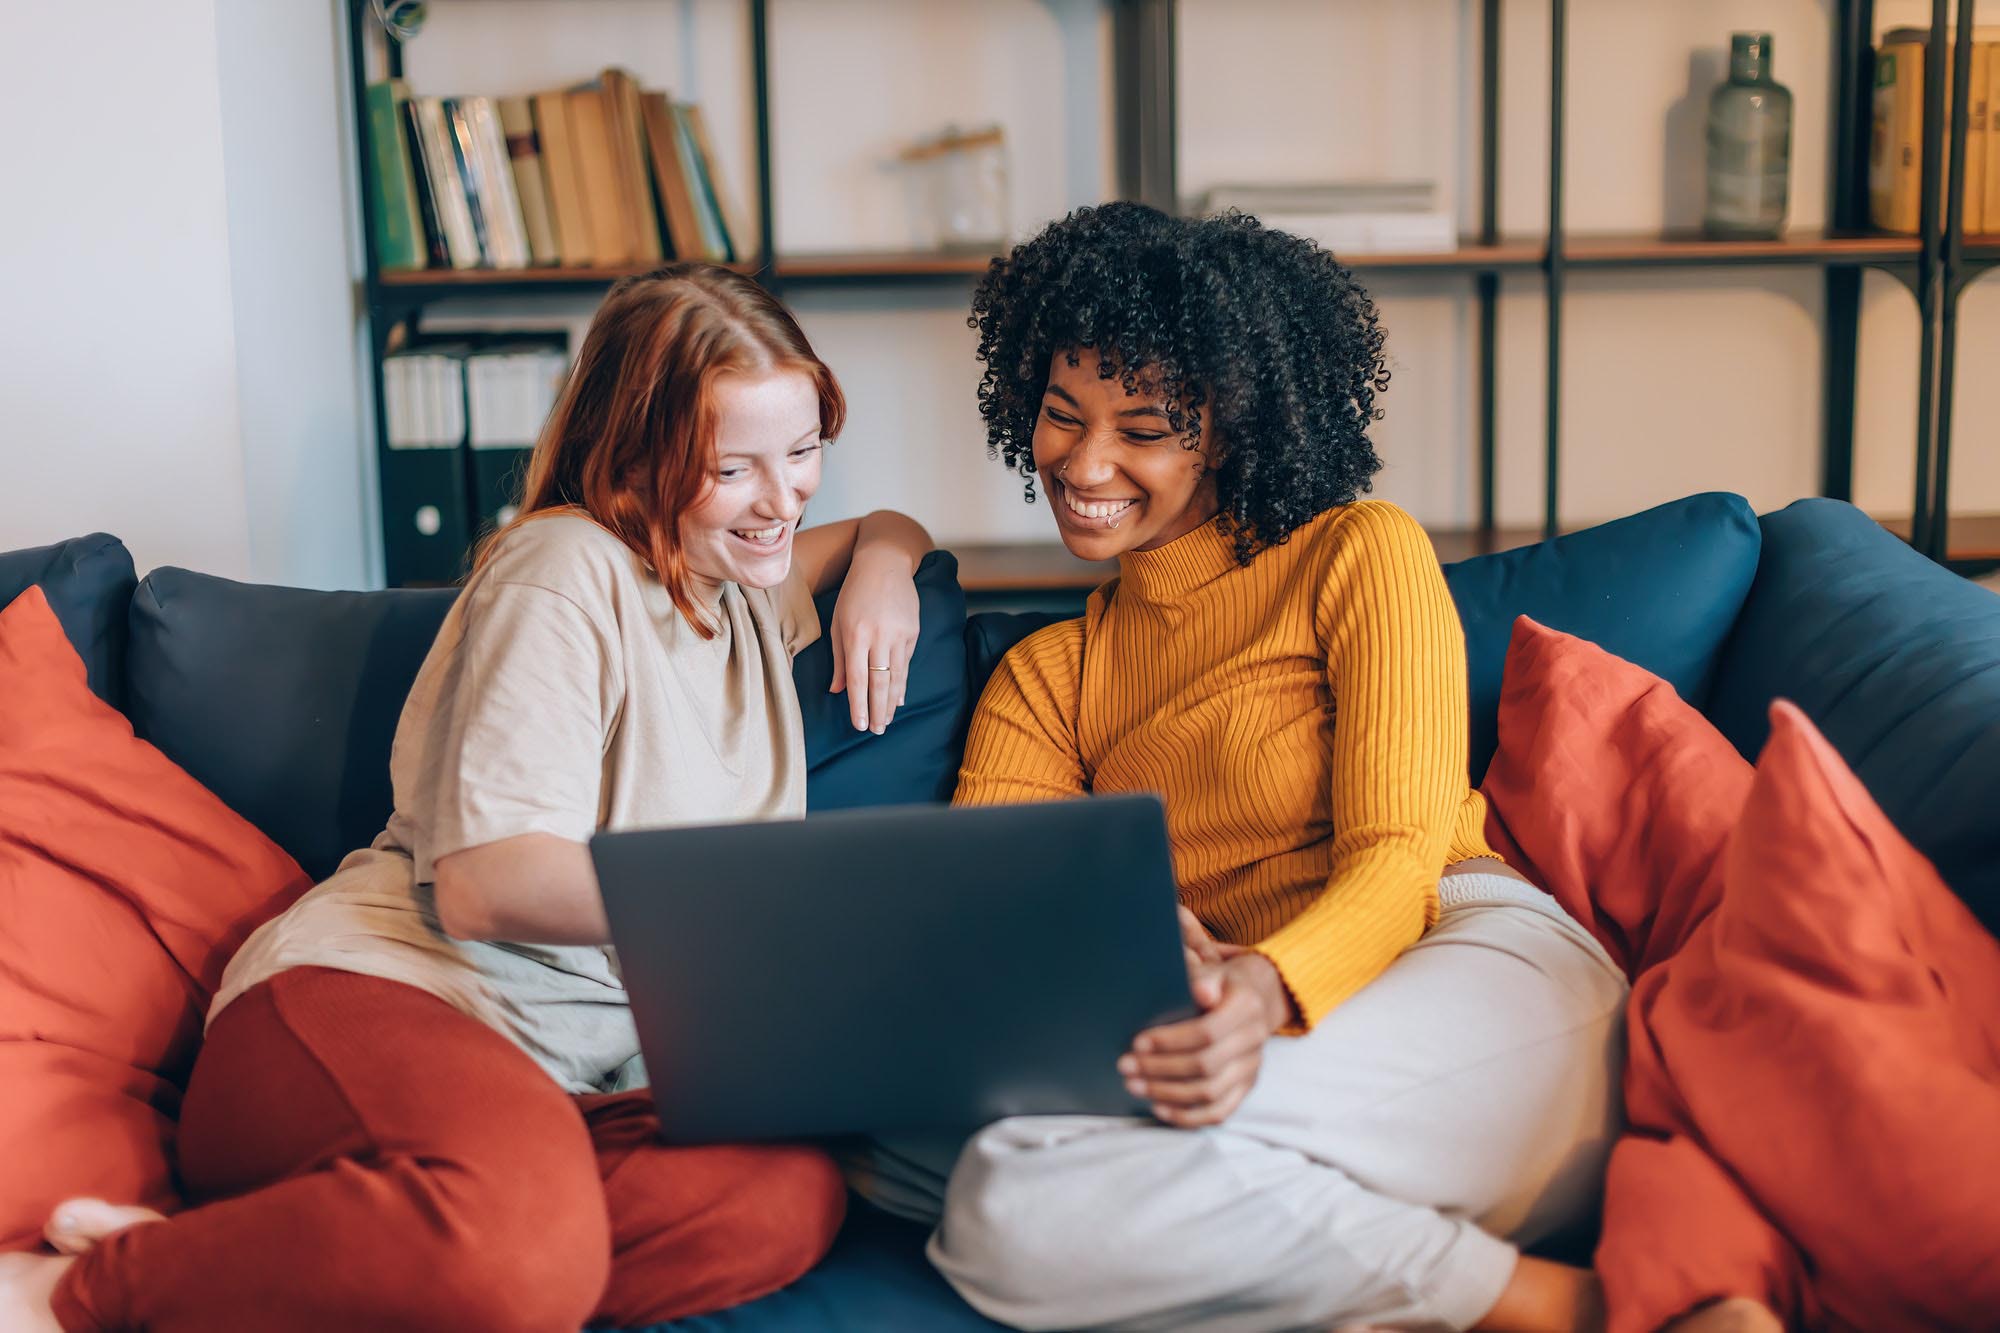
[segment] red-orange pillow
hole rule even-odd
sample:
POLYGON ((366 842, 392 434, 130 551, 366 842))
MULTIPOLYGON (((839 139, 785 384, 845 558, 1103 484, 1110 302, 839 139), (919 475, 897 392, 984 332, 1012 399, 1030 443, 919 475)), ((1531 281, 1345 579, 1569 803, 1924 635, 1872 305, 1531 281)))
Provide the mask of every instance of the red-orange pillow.
POLYGON ((225 964, 245 935, 307 888, 306 876, 293 860, 149 744, 136 739, 127 720, 89 691, 83 665, 39 589, 29 589, 0 613, 0 1164, 0 1251, 33 1247, 53 1202, 79 1192, 170 1209, 174 1204, 170 1149, 180 1092, 198 1044, 204 1010, 225 964))
MULTIPOLYGON (((1799 1252, 1811 1283, 1809 1318, 1873 1331, 1992 1328, 2000 1305, 2000 948, 1898 830, 1801 711, 1780 700, 1741 821, 1728 845, 1721 902, 1680 953, 1638 983, 1626 1090, 1632 1131, 1701 1147, 1799 1252)), ((1599 1262, 1620 1328, 1650 1328, 1718 1289, 1659 1281, 1659 1236, 1634 1215, 1626 1227, 1609 1217, 1599 1262)), ((1609 1191, 1632 1205, 1641 1183, 1676 1190, 1659 1172, 1622 1174, 1615 1159, 1609 1191)))
POLYGON ((1720 890, 1720 855, 1750 788, 1752 768, 1707 720, 1661 679, 1590 642, 1540 625, 1524 615, 1515 622, 1505 667, 1498 721, 1499 747, 1482 787, 1490 808, 1486 835, 1497 852, 1544 888, 1597 937, 1630 977, 1672 955, 1715 902, 1720 890))

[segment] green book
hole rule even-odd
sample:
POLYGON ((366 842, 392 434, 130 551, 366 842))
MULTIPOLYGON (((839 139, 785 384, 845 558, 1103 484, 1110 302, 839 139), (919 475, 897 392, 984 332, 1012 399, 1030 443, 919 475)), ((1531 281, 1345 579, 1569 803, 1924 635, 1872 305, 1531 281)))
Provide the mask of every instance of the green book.
POLYGON ((400 105, 408 99, 408 89, 400 79, 370 84, 365 92, 372 160, 368 165, 373 183, 373 206, 371 222, 379 266, 383 269, 420 269, 427 266, 427 245, 421 217, 418 213, 415 184, 400 105))

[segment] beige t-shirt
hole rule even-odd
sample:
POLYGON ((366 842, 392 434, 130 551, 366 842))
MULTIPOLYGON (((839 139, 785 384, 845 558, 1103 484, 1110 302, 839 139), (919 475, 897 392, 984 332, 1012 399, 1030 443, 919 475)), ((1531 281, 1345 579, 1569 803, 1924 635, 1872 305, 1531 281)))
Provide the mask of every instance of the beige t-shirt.
POLYGON ((704 641, 687 625, 662 585, 620 541, 584 517, 565 515, 533 520, 511 531, 454 603, 413 685, 400 718, 390 759, 395 811, 374 845, 345 857, 335 874, 249 938, 230 963, 208 1018, 250 987, 289 967, 320 966, 397 980, 431 992, 510 1037, 571 1092, 615 1090, 643 1082, 636 1035, 611 948, 456 941, 439 930, 430 889, 435 862, 454 851, 534 831, 582 841, 598 830, 803 816, 806 790, 802 719, 790 671, 790 657, 820 634, 810 591, 796 576, 770 591, 724 584, 712 612, 720 633, 704 641))

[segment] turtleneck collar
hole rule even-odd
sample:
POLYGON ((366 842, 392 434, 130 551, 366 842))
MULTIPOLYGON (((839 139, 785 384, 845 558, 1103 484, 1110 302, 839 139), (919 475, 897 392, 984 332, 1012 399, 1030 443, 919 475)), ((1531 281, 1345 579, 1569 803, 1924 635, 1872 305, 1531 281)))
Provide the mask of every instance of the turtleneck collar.
POLYGON ((1160 603, 1180 599, 1237 566, 1234 539, 1221 533, 1217 517, 1168 543, 1152 550, 1132 550, 1119 555, 1120 589, 1142 601, 1160 603))

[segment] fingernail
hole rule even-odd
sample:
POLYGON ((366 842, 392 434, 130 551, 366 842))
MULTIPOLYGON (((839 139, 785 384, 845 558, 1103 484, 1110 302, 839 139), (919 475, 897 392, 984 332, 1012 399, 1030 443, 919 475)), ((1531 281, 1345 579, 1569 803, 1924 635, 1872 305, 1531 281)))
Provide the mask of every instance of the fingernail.
POLYGON ((1145 1093, 1145 1084, 1137 1079, 1127 1079, 1124 1084, 1128 1092, 1135 1097, 1143 1097, 1145 1093))
POLYGON ((1129 1076, 1136 1071, 1136 1061, 1129 1056, 1118 1059, 1117 1067, 1120 1074, 1129 1076))
POLYGON ((1152 1044, 1150 1039, 1142 1036, 1136 1039, 1134 1043, 1134 1049, 1141 1053, 1149 1052, 1152 1048, 1152 1044))
POLYGON ((879 736, 884 733, 884 727, 878 724, 872 728, 873 733, 879 736))
POLYGON ((68 1212, 58 1212, 53 1219, 53 1224, 56 1229, 66 1231, 74 1230, 78 1224, 78 1220, 75 1214, 68 1212))

